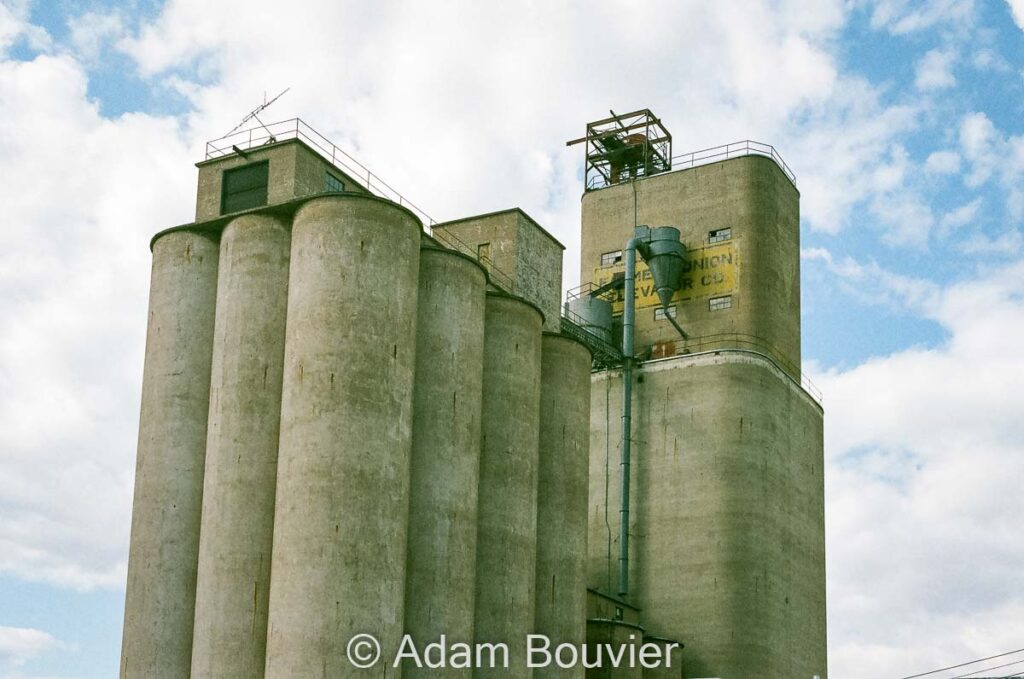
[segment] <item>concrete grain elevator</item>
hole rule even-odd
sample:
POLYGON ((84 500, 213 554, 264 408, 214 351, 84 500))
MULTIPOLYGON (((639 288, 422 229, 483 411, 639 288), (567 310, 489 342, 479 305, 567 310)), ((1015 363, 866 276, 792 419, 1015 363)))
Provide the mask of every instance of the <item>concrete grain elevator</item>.
POLYGON ((749 141, 672 157, 670 133, 648 109, 593 122, 578 142, 586 147, 586 189, 582 199, 581 288, 570 292, 567 304, 577 324, 616 336, 622 332, 624 248, 640 225, 675 227, 686 250, 671 298, 661 298, 650 268, 638 262, 635 275, 635 367, 632 372, 632 455, 627 500, 623 503, 620 413, 623 409, 623 369, 613 361, 592 374, 588 579, 593 610, 612 611, 623 624, 642 626, 645 633, 677 639, 685 644, 685 677, 808 679, 826 676, 823 455, 823 413, 819 396, 800 370, 799 196, 793 175, 773 147, 749 141), (628 519, 625 533, 617 524, 624 511, 628 519))
POLYGON ((518 207, 439 224, 299 119, 259 126, 210 142, 199 172, 195 221, 158 232, 151 242, 153 261, 120 676, 124 679, 329 679, 348 677, 628 677, 813 679, 826 677, 821 405, 800 372, 799 197, 792 175, 772 148, 750 142, 675 158, 662 122, 645 109, 587 125, 580 286, 562 298, 562 244, 518 207), (656 666, 530 666, 528 634, 586 651, 663 644, 670 662, 656 666), (477 662, 430 667, 399 658, 408 639, 476 647, 507 643, 508 663, 497 667, 477 662), (350 646, 364 634, 375 638, 381 660, 363 667, 350 646))

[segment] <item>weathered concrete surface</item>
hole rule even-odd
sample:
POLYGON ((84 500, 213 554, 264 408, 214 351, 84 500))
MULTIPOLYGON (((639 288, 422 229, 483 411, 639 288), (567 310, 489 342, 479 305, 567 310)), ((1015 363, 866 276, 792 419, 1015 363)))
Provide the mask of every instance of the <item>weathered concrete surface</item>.
MULTIPOLYGON (((421 249, 416 345, 416 368, 405 601, 405 629, 421 647, 446 635, 448 643, 472 643, 476 562, 478 479, 479 473, 486 277, 483 270, 474 260, 447 250, 421 249)), ((469 677, 470 668, 428 669, 409 666, 402 669, 404 677, 469 677)))
MULTIPOLYGON (((554 646, 569 642, 578 647, 586 641, 586 559, 590 405, 590 352, 580 343, 561 335, 545 333, 542 339, 542 358, 537 510, 537 532, 535 633, 547 636, 554 646)), ((556 666, 535 669, 534 677, 584 677, 584 670, 581 664, 571 669, 561 669, 556 666)))
POLYGON ((610 647, 617 651, 625 646, 626 660, 616 667, 606 652, 602 658, 602 663, 600 667, 589 668, 585 670, 586 679, 643 679, 643 667, 637 662, 630 662, 628 648, 632 647, 634 655, 638 652, 642 644, 644 629, 638 625, 619 620, 604 618, 589 618, 586 623, 588 652, 595 660, 599 655, 598 646, 610 647))
POLYGON ((204 483, 191 679, 256 679, 263 677, 273 529, 288 280, 290 234, 288 225, 269 215, 247 215, 232 220, 222 232, 204 483))
MULTIPOLYGON (((634 584, 633 599, 643 609, 644 627, 686 643, 686 677, 761 677, 779 679, 826 674, 822 410, 805 392, 770 361, 751 354, 727 353, 675 358, 643 364, 634 387, 634 455, 631 580, 634 584)), ((594 375, 591 429, 590 555, 588 579, 601 585, 607 578, 603 520, 606 503, 613 513, 618 508, 617 469, 619 428, 615 422, 606 430, 606 413, 618 414, 622 389, 619 372, 594 375), (606 496, 605 431, 611 432, 611 483, 606 496)))
POLYGON ((160 238, 154 244, 131 536, 120 671, 122 679, 189 679, 202 495, 218 265, 218 245, 209 237, 181 230, 160 238))
MULTIPOLYGON (((761 350, 768 350, 793 376, 800 373, 799 193, 775 162, 763 156, 746 156, 685 170, 671 172, 587 193, 582 198, 581 284, 593 281, 603 253, 622 250, 633 231, 634 221, 652 226, 670 225, 680 229, 682 241, 691 252, 708 246, 710 231, 730 227, 732 239, 714 247, 731 252, 735 282, 730 289, 732 308, 710 311, 708 296, 699 296, 699 289, 676 293, 677 319, 692 339, 679 347, 677 353, 729 347, 747 347, 756 342, 761 350), (745 337, 726 337, 734 333, 745 337)), ((636 309, 636 346, 640 352, 656 342, 676 342, 680 337, 666 320, 656 320, 654 307, 636 309)), ((694 269, 689 278, 717 275, 719 268, 694 269)), ((622 271, 622 263, 606 270, 622 271)), ((700 254, 689 252, 687 258, 700 254)))
POLYGON ((563 245, 520 209, 512 209, 470 217, 434 225, 432 231, 442 243, 449 234, 479 253, 481 245, 487 244, 490 255, 489 260, 482 262, 491 274, 491 283, 536 305, 544 315, 544 330, 558 332, 560 328, 560 316, 563 245))
POLYGON ((534 624, 537 529, 537 470, 538 460, 542 314, 530 304, 500 293, 488 293, 486 304, 479 494, 476 572, 475 641, 508 644, 510 651, 510 669, 477 668, 473 677, 529 678, 533 673, 525 666, 526 638, 534 624))
MULTIPOLYGON (((270 678, 384 676, 383 666, 362 671, 349 664, 344 650, 355 634, 372 634, 380 640, 386 657, 395 655, 402 634, 415 353, 420 223, 406 211, 386 201, 362 196, 334 196, 313 199, 298 210, 293 221, 278 476, 265 677, 270 678)), ((388 669, 387 677, 400 676, 388 669)))
POLYGON ((268 206, 299 198, 325 192, 325 174, 329 172, 342 180, 346 191, 370 194, 360 184, 327 161, 309 146, 295 138, 272 144, 256 147, 246 151, 247 158, 233 153, 223 157, 207 160, 199 163, 196 217, 197 222, 213 219, 221 215, 222 176, 224 171, 252 163, 264 161, 269 162, 268 193, 268 206))

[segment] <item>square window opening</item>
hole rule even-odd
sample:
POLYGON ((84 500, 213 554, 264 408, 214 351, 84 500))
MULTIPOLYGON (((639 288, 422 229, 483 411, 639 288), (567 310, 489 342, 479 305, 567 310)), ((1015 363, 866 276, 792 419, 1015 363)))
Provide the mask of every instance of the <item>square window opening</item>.
POLYGON ((269 161, 261 161, 224 171, 222 175, 222 189, 221 214, 227 214, 267 205, 268 195, 269 161))
POLYGON ((731 228, 723 228, 710 231, 708 239, 709 244, 717 243, 729 240, 731 239, 731 228))
POLYGON ((325 191, 330 192, 341 192, 345 190, 344 182, 339 178, 329 172, 325 174, 325 191))
POLYGON ((662 307, 655 309, 654 316, 655 321, 665 320, 668 317, 673 319, 677 318, 677 306, 671 306, 666 309, 662 307))
POLYGON ((723 296, 709 299, 709 311, 716 311, 728 309, 732 307, 732 299, 731 295, 723 296))
POLYGON ((616 251, 606 252, 601 255, 601 266, 611 266, 622 262, 622 253, 621 249, 616 251))

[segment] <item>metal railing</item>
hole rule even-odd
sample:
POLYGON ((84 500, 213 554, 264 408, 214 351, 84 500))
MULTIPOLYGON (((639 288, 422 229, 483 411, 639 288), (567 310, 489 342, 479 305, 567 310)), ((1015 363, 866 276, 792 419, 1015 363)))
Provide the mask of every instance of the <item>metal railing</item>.
POLYGON ((235 153, 235 148, 245 150, 289 139, 299 139, 318 152, 321 156, 372 193, 404 206, 417 215, 428 229, 436 223, 434 219, 350 155, 341 149, 299 118, 293 118, 232 133, 206 143, 205 156, 207 160, 235 153))
POLYGON ((797 181, 795 175, 777 151, 774 146, 751 140, 743 140, 723 145, 677 155, 672 157, 672 170, 690 168, 732 158, 753 155, 761 155, 772 159, 780 168, 795 186, 797 181))
POLYGON ((622 362, 622 354, 619 348, 588 330, 586 320, 563 305, 561 309, 560 328, 563 334, 567 335, 586 345, 591 351, 594 366, 601 368, 617 365, 622 362))
POLYGON ((233 154, 238 149, 246 150, 272 143, 293 139, 301 140, 313 149, 324 159, 339 169, 373 194, 406 207, 420 218, 427 233, 445 246, 479 261, 488 272, 490 283, 510 294, 517 294, 515 280, 500 269, 487 257, 481 257, 475 249, 457 237, 358 161, 299 118, 293 118, 232 133, 206 143, 205 156, 207 160, 233 154))
POLYGON ((799 367, 791 363, 778 348, 763 338, 743 333, 719 333, 657 343, 651 346, 652 350, 658 345, 673 345, 674 355, 682 355, 704 353, 710 353, 732 349, 748 350, 765 356, 791 377, 820 405, 822 401, 822 392, 799 367))
MULTIPOLYGON (((757 155, 767 157, 774 161, 792 183, 796 187, 796 177, 794 173, 778 152, 772 145, 750 140, 743 140, 726 144, 672 156, 671 168, 666 172, 688 169, 720 161, 743 156, 757 155)), ((599 176, 587 181, 587 190, 598 189, 610 185, 599 176)))

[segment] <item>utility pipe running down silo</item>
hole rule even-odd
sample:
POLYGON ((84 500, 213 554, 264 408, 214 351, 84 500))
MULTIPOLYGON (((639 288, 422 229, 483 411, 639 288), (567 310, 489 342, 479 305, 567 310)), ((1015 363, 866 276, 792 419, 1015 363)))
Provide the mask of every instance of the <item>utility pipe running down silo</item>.
POLYGON ((667 311, 673 295, 679 289, 684 247, 680 241, 678 229, 667 226, 652 228, 645 226, 636 226, 633 238, 628 241, 625 250, 625 266, 622 351, 623 357, 623 388, 620 493, 619 596, 626 597, 629 591, 629 542, 632 388, 632 375, 634 347, 636 255, 638 251, 647 263, 654 279, 655 288, 662 306, 666 311, 665 315, 685 340, 686 334, 667 311))

